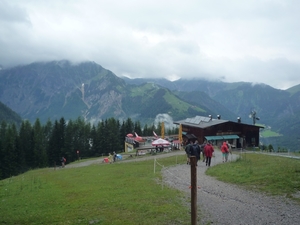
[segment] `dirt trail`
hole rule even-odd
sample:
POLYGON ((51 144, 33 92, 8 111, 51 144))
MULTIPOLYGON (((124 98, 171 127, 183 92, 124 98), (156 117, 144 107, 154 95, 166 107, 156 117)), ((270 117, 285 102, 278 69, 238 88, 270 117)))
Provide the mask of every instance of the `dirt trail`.
MULTIPOLYGON (((151 160, 155 158, 160 159, 158 158, 163 158, 178 155, 185 155, 185 152, 181 150, 175 150, 175 151, 160 153, 153 155, 148 155, 150 154, 139 156, 137 156, 133 155, 132 158, 127 155, 123 156, 126 157, 124 160, 119 160, 114 163, 126 163, 130 162, 139 161, 151 160)), ((105 165, 105 163, 103 163, 103 158, 97 158, 99 159, 95 159, 87 161, 69 164, 66 165, 65 168, 72 168, 88 166, 94 164, 101 164, 105 165)))

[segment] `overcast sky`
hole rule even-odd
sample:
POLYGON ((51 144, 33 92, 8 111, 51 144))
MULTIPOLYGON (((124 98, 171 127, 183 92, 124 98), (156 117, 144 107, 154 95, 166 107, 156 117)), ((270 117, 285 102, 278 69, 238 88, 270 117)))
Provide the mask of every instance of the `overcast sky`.
POLYGON ((284 89, 300 83, 300 0, 181 0, 75 0, 0 0, 0 64, 5 68, 21 64, 26 64, 38 61, 45 61, 67 59, 74 62, 87 61, 93 61, 110 70, 118 76, 127 76, 132 78, 145 77, 161 77, 171 79, 198 77, 233 82, 242 81, 269 84, 275 88, 284 89))

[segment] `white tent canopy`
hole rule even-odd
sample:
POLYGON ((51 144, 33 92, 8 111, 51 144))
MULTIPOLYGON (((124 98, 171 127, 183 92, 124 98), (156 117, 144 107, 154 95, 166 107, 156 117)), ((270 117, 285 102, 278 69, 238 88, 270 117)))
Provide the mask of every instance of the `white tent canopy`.
POLYGON ((168 141, 164 139, 160 138, 158 139, 157 139, 152 142, 152 146, 169 146, 171 143, 168 141))

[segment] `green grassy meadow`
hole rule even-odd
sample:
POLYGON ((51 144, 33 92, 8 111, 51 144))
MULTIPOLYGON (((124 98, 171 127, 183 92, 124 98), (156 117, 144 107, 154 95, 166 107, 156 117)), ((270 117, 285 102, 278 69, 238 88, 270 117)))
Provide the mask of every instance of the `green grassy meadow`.
POLYGON ((283 157, 252 153, 244 153, 234 162, 218 165, 213 167, 206 171, 207 175, 213 176, 222 181, 239 185, 249 189, 263 192, 270 195, 276 195, 285 196, 293 199, 300 203, 300 198, 294 198, 292 195, 300 193, 300 159, 295 159, 283 157))
POLYGON ((283 136, 278 133, 270 130, 264 130, 266 131, 262 131, 261 130, 260 135, 265 138, 270 137, 276 137, 283 136))
MULTIPOLYGON (((0 224, 190 224, 189 208, 183 205, 184 194, 161 185, 160 167, 156 167, 156 172, 154 175, 154 169, 153 160, 138 162, 93 165, 85 167, 57 169, 45 169, 33 170, 22 175, 8 179, 0 181, 0 224)), ((182 163, 185 162, 185 156, 170 157, 158 160, 161 165, 168 166, 174 165, 182 158, 182 163)))
MULTIPOLYGON (((154 160, 138 161, 133 160, 128 163, 102 164, 96 164, 84 167, 57 169, 52 168, 33 170, 19 176, 0 181, 0 224, 104 224, 166 224, 170 225, 179 224, 190 224, 190 203, 185 193, 169 188, 165 185, 161 185, 161 166, 157 166, 154 174, 154 160)), ((299 198, 295 198, 293 194, 300 192, 300 160, 252 153, 247 153, 240 156, 235 162, 220 164, 207 169, 207 174, 225 182, 237 184, 250 189, 264 192, 271 195, 283 195, 294 199, 300 203, 299 198)), ((156 160, 165 167, 174 166, 179 163, 185 163, 185 154, 181 156, 174 156, 156 160)))

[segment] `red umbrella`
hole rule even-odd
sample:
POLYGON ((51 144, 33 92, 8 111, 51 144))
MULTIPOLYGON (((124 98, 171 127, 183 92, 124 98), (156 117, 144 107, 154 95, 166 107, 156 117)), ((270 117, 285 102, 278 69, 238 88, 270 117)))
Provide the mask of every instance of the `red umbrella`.
POLYGON ((128 135, 127 133, 127 137, 133 137, 133 134, 129 133, 128 135))
POLYGON ((155 140, 152 142, 152 146, 169 146, 170 144, 170 142, 164 139, 160 138, 156 140, 155 140))
POLYGON ((138 142, 143 142, 144 141, 142 137, 138 136, 139 137, 135 137, 134 140, 138 142))

